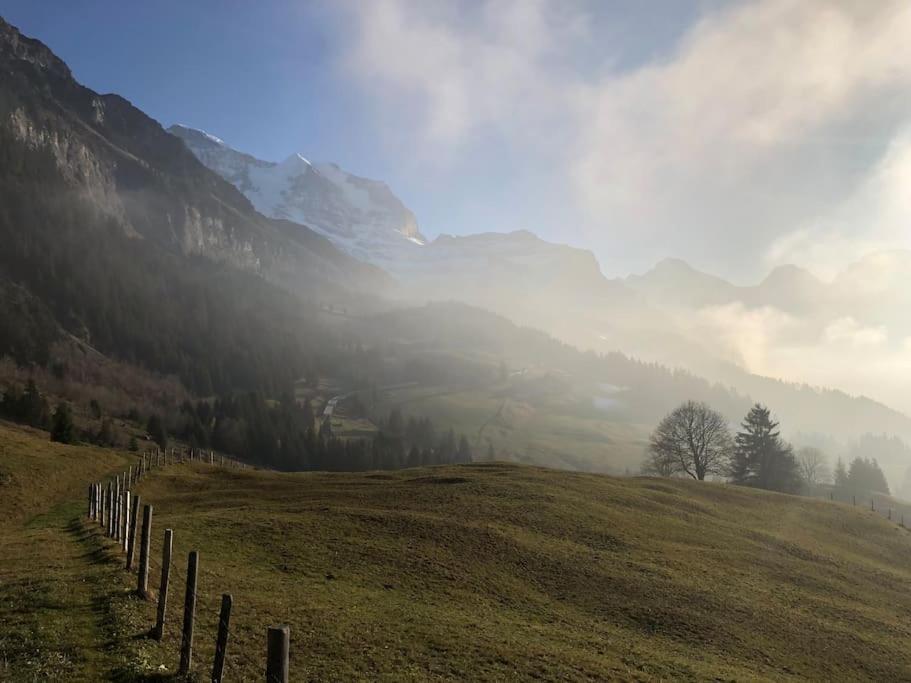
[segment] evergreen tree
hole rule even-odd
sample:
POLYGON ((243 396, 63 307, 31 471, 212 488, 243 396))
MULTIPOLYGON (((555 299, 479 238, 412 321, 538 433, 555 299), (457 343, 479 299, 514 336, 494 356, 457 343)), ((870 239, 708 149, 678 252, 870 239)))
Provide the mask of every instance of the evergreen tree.
POLYGON ((95 437, 96 444, 103 446, 111 446, 115 445, 115 440, 112 421, 108 418, 104 419, 95 437))
POLYGON ((801 484, 798 466, 790 445, 781 439, 777 422, 772 419, 769 409, 757 403, 751 409, 742 423, 742 430, 736 434, 734 454, 731 469, 731 476, 733 483, 771 490, 793 493, 799 491, 801 484))
POLYGON ((52 441, 68 444, 73 443, 75 439, 75 429, 72 418, 72 414, 69 405, 64 402, 60 402, 57 406, 52 419, 51 432, 50 436, 52 441))
POLYGON ((847 489, 849 485, 848 473, 843 461, 839 456, 834 473, 834 485, 836 489, 843 490, 847 489))
POLYGON ((850 464, 848 472, 848 487, 856 493, 860 494, 881 493, 888 495, 890 491, 884 474, 875 459, 856 457, 850 464))
POLYGON ((161 418, 157 415, 153 415, 149 417, 147 425, 147 431, 153 442, 154 442, 163 450, 165 450, 167 446, 167 433, 161 418))
POLYGON ((459 438, 459 443, 455 458, 455 462, 460 463, 470 463, 472 460, 472 452, 467 438, 463 435, 459 438))

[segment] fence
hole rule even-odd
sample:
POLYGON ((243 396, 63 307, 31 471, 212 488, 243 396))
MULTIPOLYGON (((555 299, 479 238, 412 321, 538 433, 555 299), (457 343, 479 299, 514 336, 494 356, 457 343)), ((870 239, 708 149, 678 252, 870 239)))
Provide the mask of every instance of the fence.
MULTIPOLYGON (((853 493, 831 490, 827 492, 818 493, 812 497, 827 499, 829 501, 847 504, 853 507, 868 507, 870 511, 876 513, 890 521, 896 523, 903 528, 908 528, 905 523, 906 512, 911 513, 911 505, 903 504, 903 502, 886 495, 870 494, 869 500, 865 497, 860 497, 853 493)), ((911 515, 908 520, 911 521, 911 515)))
MULTIPOLYGON (((142 502, 132 489, 152 470, 194 461, 229 467, 247 468, 247 464, 207 451, 195 449, 180 450, 172 448, 163 451, 159 449, 142 453, 139 462, 106 482, 94 482, 88 486, 88 518, 101 526, 106 536, 116 542, 116 546, 125 556, 125 569, 129 572, 136 571, 136 593, 147 600, 152 598, 149 588, 149 573, 156 570, 160 575, 155 625, 150 629, 150 637, 160 641, 164 635, 171 584, 175 578, 185 585, 179 658, 178 675, 189 675, 193 667, 193 646, 195 633, 198 578, 201 568, 199 551, 194 550, 188 553, 186 573, 181 576, 178 564, 172 558, 174 531, 165 529, 160 566, 153 560, 151 545, 153 506, 142 502)), ((287 683, 289 679, 290 629, 285 624, 268 628, 266 633, 267 653, 265 667, 267 683, 287 683)), ((221 683, 224 679, 230 633, 230 621, 233 604, 233 596, 226 592, 222 597, 211 677, 212 683, 221 683)), ((254 661, 242 652, 237 654, 251 667, 263 670, 263 663, 254 661)))

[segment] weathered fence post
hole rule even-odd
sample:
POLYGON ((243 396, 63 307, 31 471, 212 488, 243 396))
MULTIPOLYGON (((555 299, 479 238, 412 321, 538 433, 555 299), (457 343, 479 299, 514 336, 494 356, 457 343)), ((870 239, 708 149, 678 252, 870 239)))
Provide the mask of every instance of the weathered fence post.
POLYGON ((148 596, 148 583, 149 565, 150 545, 151 527, 153 508, 150 504, 146 504, 143 509, 143 522, 139 561, 140 561, 138 578, 137 591, 140 596, 144 598, 148 596))
POLYGON ((131 493, 128 489, 124 494, 123 512, 122 543, 122 549, 125 553, 128 549, 128 545, 130 528, 130 515, 131 493))
POLYGON ((888 520, 891 521, 892 519, 892 510, 890 507, 888 510, 888 520))
POLYGON ((198 550, 189 552, 188 560, 184 611, 179 670, 179 675, 188 675, 192 663, 192 653, 197 593, 198 559, 198 550))
POLYGON ((113 482, 110 482, 108 486, 108 499, 107 503, 108 511, 108 515, 107 534, 110 538, 113 534, 114 499, 114 489, 113 482))
POLYGON ((141 502, 141 497, 137 494, 132 501, 132 505, 128 543, 127 547, 126 570, 131 571, 133 567, 133 562, 135 554, 135 550, 139 513, 141 502))
POLYGON ((266 679, 267 683, 289 683, 289 652, 290 630, 288 625, 269 627, 267 637, 267 658, 266 679))
POLYGON ((856 495, 852 495, 852 505, 855 506, 856 506, 856 495))
POLYGON ((120 492, 120 480, 118 475, 116 480, 115 489, 113 515, 113 530, 112 537, 115 541, 119 540, 119 531, 120 513, 122 502, 120 492))
POLYGON ((104 519, 105 497, 104 490, 101 483, 99 481, 98 485, 99 503, 99 512, 98 519, 99 525, 104 526, 104 519))
POLYGON ((215 654, 211 679, 213 683, 221 683, 223 675, 229 631, 230 616, 233 603, 233 599, 231 594, 223 594, 219 619, 219 623, 215 654))
POLYGON ((871 500, 871 511, 875 511, 875 501, 872 497, 871 500))
POLYGON ((162 554, 162 561, 156 624, 153 630, 153 638, 160 641, 163 636, 163 630, 165 621, 169 582, 173 540, 173 531, 170 529, 165 529, 162 554))

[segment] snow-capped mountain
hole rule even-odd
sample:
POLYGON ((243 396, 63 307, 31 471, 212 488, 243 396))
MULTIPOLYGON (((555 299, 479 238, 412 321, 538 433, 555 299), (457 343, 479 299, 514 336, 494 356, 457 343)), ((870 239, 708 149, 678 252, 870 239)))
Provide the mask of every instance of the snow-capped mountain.
POLYGON ((385 183, 349 174, 334 164, 312 164, 300 154, 293 154, 279 163, 261 160, 232 148, 220 139, 203 131, 180 125, 172 125, 168 131, 181 138, 200 161, 238 188, 261 214, 305 225, 325 235, 337 245, 355 257, 381 265, 399 260, 425 243, 414 215, 391 191, 385 183))

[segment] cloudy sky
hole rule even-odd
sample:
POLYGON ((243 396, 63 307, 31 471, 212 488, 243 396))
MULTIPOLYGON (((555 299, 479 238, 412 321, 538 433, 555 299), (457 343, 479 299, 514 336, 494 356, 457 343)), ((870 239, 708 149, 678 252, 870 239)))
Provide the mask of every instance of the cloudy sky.
POLYGON ((316 160, 335 160, 354 172, 385 179, 415 212, 428 235, 528 228, 550 239, 593 248, 610 276, 642 271, 664 256, 680 256, 698 267, 744 283, 756 279, 777 263, 796 262, 828 276, 864 252, 911 246, 911 3, 895 0, 757 0, 725 3, 694 0, 620 0, 608 1, 480 0, 473 2, 414 0, 237 2, 233 1, 131 3, 0 0, 0 13, 23 30, 44 40, 70 63, 79 79, 99 91, 119 91, 165 124, 180 122, 207 129, 239 148, 273 160, 297 151, 316 160))

